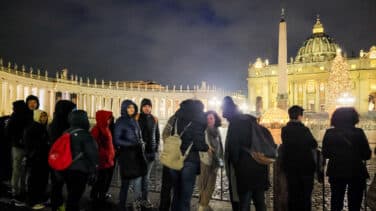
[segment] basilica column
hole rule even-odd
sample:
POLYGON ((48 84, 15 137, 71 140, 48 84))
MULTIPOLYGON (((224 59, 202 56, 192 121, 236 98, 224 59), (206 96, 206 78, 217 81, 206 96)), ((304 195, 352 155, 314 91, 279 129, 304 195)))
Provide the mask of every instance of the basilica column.
POLYGON ((317 81, 315 83, 315 112, 319 112, 320 110, 320 87, 319 89, 320 85, 320 83, 321 82, 317 81))
POLYGON ((305 109, 308 109, 307 104, 307 92, 306 87, 306 83, 305 81, 302 88, 303 90, 302 89, 303 93, 303 103, 302 107, 305 109))
POLYGON ((295 104, 298 104, 298 85, 296 81, 294 81, 294 91, 293 96, 294 94, 293 99, 294 97, 293 104, 297 105, 295 104))
POLYGON ((263 91, 262 92, 262 105, 263 103, 262 109, 265 110, 269 109, 270 108, 269 104, 269 100, 270 92, 269 94, 270 88, 269 90, 270 85, 270 81, 268 79, 266 82, 265 80, 262 86, 263 91))

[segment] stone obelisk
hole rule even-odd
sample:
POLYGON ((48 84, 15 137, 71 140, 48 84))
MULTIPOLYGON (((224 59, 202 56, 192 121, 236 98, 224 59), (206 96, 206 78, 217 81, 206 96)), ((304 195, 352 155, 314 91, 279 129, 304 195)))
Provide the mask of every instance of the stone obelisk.
POLYGON ((278 84, 277 103, 277 107, 284 110, 287 110, 288 105, 288 101, 287 82, 288 84, 287 75, 287 25, 285 19, 285 12, 283 8, 282 10, 281 17, 279 25, 279 37, 278 58, 278 84))

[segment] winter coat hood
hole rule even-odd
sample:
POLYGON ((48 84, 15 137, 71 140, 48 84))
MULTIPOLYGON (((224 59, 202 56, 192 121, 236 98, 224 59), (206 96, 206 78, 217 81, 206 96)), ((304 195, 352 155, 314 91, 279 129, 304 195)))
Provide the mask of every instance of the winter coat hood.
POLYGON ((138 108, 136 104, 133 101, 129 100, 124 100, 121 105, 121 116, 124 117, 128 118, 135 117, 138 112, 138 108), (127 113, 127 108, 129 105, 133 105, 135 109, 135 111, 134 115, 130 117, 127 113))
POLYGON ((234 102, 232 98, 230 96, 226 96, 225 98, 224 96, 222 107, 223 113, 223 117, 229 120, 235 116, 236 114, 240 114, 239 113, 237 106, 234 102))
POLYGON ((105 128, 109 127, 108 121, 111 117, 112 119, 113 113, 110 111, 100 110, 96 112, 96 125, 100 128, 105 128))
POLYGON ((26 99, 26 104, 28 104, 28 101, 33 100, 35 100, 37 102, 37 106, 36 109, 39 109, 40 103, 38 97, 33 95, 29 95, 26 99))
POLYGON ((68 115, 76 106, 73 102, 66 100, 60 100, 56 103, 55 107, 54 118, 58 117, 58 118, 62 117, 66 118, 68 115))
POLYGON ((13 112, 16 113, 27 113, 28 109, 27 104, 22 100, 17 100, 19 101, 14 101, 13 104, 13 112))
POLYGON ((7 134, 9 137, 11 141, 13 146, 23 148, 24 144, 21 142, 22 138, 23 132, 28 125, 33 122, 33 114, 31 110, 29 110, 26 104, 23 100, 21 100, 13 102, 13 113, 12 113, 8 123, 7 130, 7 134))
POLYGON ((75 104, 73 102, 66 100, 59 100, 56 104, 55 106, 55 110, 52 121, 49 127, 49 132, 50 138, 52 143, 59 137, 61 136, 63 132, 69 128, 68 117, 69 113, 75 108, 75 104))
POLYGON ((23 100, 20 100, 13 102, 13 111, 12 118, 16 123, 21 125, 25 125, 32 122, 33 116, 33 115, 32 111, 29 110, 26 104, 23 100))
POLYGON ((34 121, 39 123, 40 121, 40 117, 42 114, 43 113, 47 113, 45 111, 38 109, 37 109, 33 111, 33 119, 34 121))
POLYGON ((71 128, 80 128, 85 130, 89 130, 90 125, 89 122, 88 117, 86 112, 82 110, 77 110, 71 112, 68 117, 68 121, 70 125, 71 128))

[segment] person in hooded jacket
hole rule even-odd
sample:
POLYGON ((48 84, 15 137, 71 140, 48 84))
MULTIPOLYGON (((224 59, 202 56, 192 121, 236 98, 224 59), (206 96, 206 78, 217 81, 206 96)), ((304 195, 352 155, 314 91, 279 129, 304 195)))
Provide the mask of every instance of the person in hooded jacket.
MULTIPOLYGON (((50 140, 50 147, 63 133, 63 132, 67 130, 70 126, 68 120, 68 116, 70 112, 74 110, 76 106, 73 102, 66 100, 60 100, 56 104, 52 121, 48 128, 48 132, 50 140)), ((64 181, 63 177, 60 172, 51 170, 51 181, 52 185, 51 192, 51 207, 52 211, 62 210, 64 206, 63 203, 63 195, 62 190, 63 192, 64 181)))
MULTIPOLYGON (((133 101, 129 100, 124 100, 121 105, 121 116, 117 120, 115 124, 114 134, 114 138, 115 144, 118 149, 118 161, 120 169, 121 181, 121 186, 119 194, 119 206, 120 210, 125 211, 127 210, 126 204, 127 200, 127 195, 131 179, 124 175, 127 173, 125 169, 129 169, 129 166, 139 164, 135 164, 136 161, 130 158, 127 154, 132 149, 135 153, 141 153, 140 156, 144 156, 142 151, 136 152, 136 149, 143 145, 141 131, 137 121, 135 117, 137 114, 137 105, 133 101)), ((133 205, 139 207, 142 203, 139 201, 135 201, 133 205)))
POLYGON ((231 97, 226 96, 223 101, 222 109, 223 111, 223 117, 226 118, 229 123, 225 145, 225 162, 226 172, 229 179, 229 184, 230 198, 232 205, 232 209, 235 211, 250 211, 249 203, 252 198, 257 211, 266 211, 265 196, 265 192, 269 186, 267 165, 263 165, 256 162, 247 151, 246 149, 250 149, 252 145, 252 137, 251 130, 252 124, 257 124, 256 118, 250 115, 242 114, 238 109, 231 97))
POLYGON ((177 130, 178 134, 182 134, 181 137, 182 142, 180 150, 183 155, 191 144, 193 144, 185 161, 183 167, 180 171, 174 170, 170 170, 173 183, 173 199, 171 207, 171 211, 190 211, 190 204, 196 179, 196 176, 200 174, 200 161, 199 152, 206 152, 213 153, 207 144, 206 145, 205 139, 206 119, 203 111, 204 107, 201 101, 197 100, 185 100, 180 105, 180 109, 176 112, 177 130))
POLYGON ((67 169, 62 172, 67 189, 66 211, 79 211, 79 203, 82 196, 85 190, 86 185, 88 181, 89 176, 95 173, 96 168, 98 164, 98 151, 97 146, 95 141, 89 132, 90 125, 89 122, 88 117, 86 112, 82 110, 71 111, 68 118, 69 120, 70 127, 66 132, 72 132, 71 137, 71 149, 73 161, 71 165, 67 169))
POLYGON ((141 200, 141 206, 148 208, 152 208, 152 203, 149 201, 148 196, 150 175, 156 156, 157 151, 158 153, 160 135, 158 123, 158 119, 151 114, 152 108, 152 103, 150 99, 145 98, 141 102, 141 112, 138 118, 138 122, 142 133, 142 137, 145 144, 145 154, 147 161, 147 174, 144 176, 136 179, 135 183, 136 185, 135 191, 136 197, 141 200))
POLYGON ((344 197, 346 192, 348 197, 348 205, 349 211, 360 211, 364 191, 366 188, 366 180, 370 177, 364 161, 371 159, 371 150, 366 136, 364 132, 361 128, 356 128, 355 126, 359 121, 359 115, 355 109, 351 107, 343 107, 335 110, 331 118, 331 124, 332 128, 326 130, 323 140, 322 155, 323 153, 324 158, 329 159, 327 170, 327 175, 329 178, 331 193, 331 211, 338 211, 343 210, 344 197))
POLYGON ((42 203, 44 199, 47 186, 48 182, 49 169, 47 160, 49 147, 48 145, 49 139, 47 130, 48 116, 46 112, 39 110, 34 110, 33 112, 34 122, 25 130, 24 137, 26 147, 27 167, 29 175, 27 179, 28 190, 27 197, 28 204, 34 209, 42 209, 45 207, 42 203))
POLYGON ((112 172, 113 170, 115 153, 112 139, 112 135, 109 127, 113 118, 112 117, 112 112, 108 111, 100 110, 96 112, 96 125, 92 128, 91 133, 98 146, 99 160, 98 170, 97 175, 97 179, 94 184, 91 191, 91 195, 90 195, 93 200, 98 199, 102 201, 106 199, 106 194, 111 183, 112 177, 112 172))
POLYGON ((12 177, 11 181, 13 197, 15 197, 15 204, 21 206, 25 204, 19 201, 24 201, 25 187, 25 181, 26 177, 23 164, 26 161, 25 156, 25 144, 23 138, 23 134, 28 125, 32 123, 33 119, 33 114, 28 108, 26 104, 23 100, 13 102, 13 112, 9 120, 6 130, 7 135, 10 139, 12 144, 12 177))
POLYGON ((26 99, 26 103, 28 108, 33 111, 34 110, 40 109, 39 108, 40 105, 38 97, 33 95, 29 95, 26 99))

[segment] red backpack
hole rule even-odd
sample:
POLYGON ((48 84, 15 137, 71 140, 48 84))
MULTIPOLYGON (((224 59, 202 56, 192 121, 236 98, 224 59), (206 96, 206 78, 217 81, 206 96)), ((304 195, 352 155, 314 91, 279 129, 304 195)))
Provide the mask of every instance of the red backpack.
POLYGON ((71 135, 73 135, 77 136, 77 132, 84 129, 75 129, 70 132, 66 132, 58 138, 52 146, 49 153, 48 158, 48 162, 51 168, 55 170, 60 171, 67 169, 75 160, 79 159, 82 155, 82 153, 80 153, 73 159, 72 160, 71 143, 71 135))

